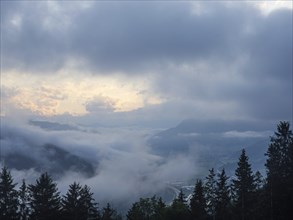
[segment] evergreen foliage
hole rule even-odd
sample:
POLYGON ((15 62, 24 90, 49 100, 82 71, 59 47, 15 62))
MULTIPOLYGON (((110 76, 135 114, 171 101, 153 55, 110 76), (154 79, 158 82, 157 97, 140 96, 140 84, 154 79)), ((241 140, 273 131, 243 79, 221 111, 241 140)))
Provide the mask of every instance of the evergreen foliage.
POLYGON ((228 184, 228 180, 229 178, 227 177, 224 169, 222 169, 221 173, 217 174, 218 178, 216 184, 216 194, 215 211, 215 215, 217 220, 227 220, 231 219, 231 203, 230 192, 230 188, 228 184))
POLYGON ((137 202, 133 204, 131 208, 128 212, 127 215, 127 219, 130 220, 161 220, 165 219, 164 217, 165 213, 164 213, 166 205, 165 204, 160 197, 159 199, 154 196, 155 197, 149 198, 142 198, 137 202))
POLYGON ((1 172, 0 175, 0 219, 3 220, 12 220, 17 219, 18 198, 17 191, 15 188, 16 184, 14 183, 10 172, 7 168, 8 167, 3 167, 1 172))
POLYGON ((249 220, 252 219, 253 197, 253 191, 254 193, 256 187, 254 181, 254 177, 252 171, 251 166, 248 161, 248 157, 246 154, 245 150, 243 149, 241 154, 239 158, 238 166, 235 172, 236 179, 232 179, 233 185, 234 194, 235 212, 238 217, 237 219, 245 220, 249 220))
POLYGON ((207 205, 206 206, 207 214, 213 218, 210 219, 215 220, 215 215, 216 199, 217 201, 216 194, 216 181, 215 177, 216 175, 214 169, 215 168, 213 168, 209 170, 209 173, 207 177, 206 178, 206 182, 204 187, 205 191, 205 196, 207 205))
POLYGON ((202 180, 197 180, 195 186, 195 187, 190 203, 191 212, 192 220, 202 220, 207 219, 206 204, 206 202, 204 188, 202 180))
POLYGON ((106 206, 106 207, 103 208, 101 220, 122 220, 122 217, 119 215, 118 215, 116 210, 112 208, 110 204, 108 202, 106 206))
POLYGON ((84 195, 82 187, 78 183, 74 182, 74 183, 70 185, 68 191, 64 197, 63 195, 62 202, 62 218, 65 220, 87 220, 89 211, 88 212, 88 207, 86 207, 84 195))
POLYGON ((93 194, 90 190, 90 186, 89 188, 86 184, 81 190, 80 194, 80 198, 82 206, 83 213, 84 219, 89 220, 96 220, 100 219, 100 215, 98 210, 97 203, 96 204, 94 197, 93 199, 93 194))
POLYGON ((18 193, 19 201, 19 205, 18 216, 19 220, 29 220, 31 212, 30 205, 30 196, 28 188, 24 179, 18 193))
POLYGON ((263 188, 265 184, 265 181, 262 175, 259 171, 256 171, 254 175, 254 181, 256 190, 259 190, 263 188))
POLYGON ((171 206, 167 207, 166 212, 166 218, 164 219, 173 220, 179 219, 186 220, 192 219, 191 218, 191 213, 187 204, 186 203, 185 196, 182 190, 180 190, 180 192, 178 196, 173 201, 171 206))
POLYGON ((293 135, 288 122, 280 122, 274 135, 271 139, 269 147, 266 156, 268 157, 265 165, 267 169, 267 188, 269 197, 269 201, 270 219, 274 220, 277 219, 285 220, 292 216, 293 192, 292 194, 293 182, 293 135))
POLYGON ((57 184, 53 182, 52 178, 46 173, 44 173, 37 179, 35 184, 30 185, 29 188, 31 196, 31 203, 32 212, 31 219, 34 220, 45 220, 60 219, 60 210, 61 206, 59 194, 57 187, 57 184))
POLYGON ((256 171, 254 175, 254 180, 256 188, 256 189, 253 195, 254 206, 253 207, 253 220, 267 220, 269 217, 268 212, 269 209, 267 201, 269 200, 265 192, 266 182, 265 180, 259 171, 256 171))

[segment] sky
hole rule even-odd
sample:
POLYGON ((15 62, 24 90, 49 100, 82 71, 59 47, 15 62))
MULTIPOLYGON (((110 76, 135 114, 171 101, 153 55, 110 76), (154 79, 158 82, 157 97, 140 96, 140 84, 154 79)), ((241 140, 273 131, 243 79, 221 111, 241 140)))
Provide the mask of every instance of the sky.
MULTIPOLYGON (((159 155, 153 155, 147 145, 146 138, 158 129, 166 129, 175 126, 184 120, 192 119, 207 129, 218 125, 217 131, 227 136, 257 136, 268 133, 281 120, 292 121, 293 82, 292 77, 292 21, 292 1, 244 1, 24 1, 1 1, 1 137, 8 136, 1 140, 2 150, 6 154, 17 150, 26 153, 31 145, 40 145, 50 142, 93 161, 97 154, 100 161, 99 175, 85 181, 85 183, 94 183, 103 189, 105 199, 110 197, 113 188, 109 188, 110 183, 125 181, 117 195, 121 199, 141 182, 141 173, 151 174, 146 184, 141 186, 140 195, 151 188, 149 183, 167 181, 174 175, 180 179, 193 176, 186 168, 193 168, 196 173, 196 159, 180 155, 168 159, 163 164, 159 155), (39 120, 97 129, 97 132, 63 131, 45 131, 29 125, 30 120, 39 120), (256 127, 260 128, 259 133, 255 133, 256 127), (18 139, 11 138, 11 134, 15 135, 18 139), (243 131, 243 121, 247 125, 243 131)), ((70 173, 62 179, 64 186, 73 179, 70 173)), ((31 171, 27 171, 25 175, 31 175, 31 171)))
POLYGON ((78 123, 124 124, 136 125, 153 123, 162 127, 173 125, 187 118, 238 120, 271 121, 290 120, 292 109, 292 2, 288 1, 247 2, 243 1, 195 2, 173 2, 91 1, 1 1, 1 115, 5 117, 42 118, 56 120, 71 120, 78 123))

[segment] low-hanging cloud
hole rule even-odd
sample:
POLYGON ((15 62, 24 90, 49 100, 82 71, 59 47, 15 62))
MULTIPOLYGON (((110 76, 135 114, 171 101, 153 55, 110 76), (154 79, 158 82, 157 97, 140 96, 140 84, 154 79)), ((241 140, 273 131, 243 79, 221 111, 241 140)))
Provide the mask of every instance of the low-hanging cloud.
POLYGON ((75 181, 89 185, 95 194, 97 200, 103 202, 114 202, 133 201, 142 196, 159 193, 166 188, 167 183, 178 180, 188 180, 197 175, 196 160, 193 156, 177 155, 170 157, 163 157, 152 154, 145 141, 149 131, 139 131, 132 129, 99 128, 97 132, 84 132, 73 130, 60 130, 56 131, 48 130, 44 130, 32 125, 24 124, 6 124, 2 124, 1 141, 2 155, 9 160, 9 156, 16 154, 27 155, 31 160, 40 161, 44 166, 42 170, 35 170, 33 167, 28 169, 13 169, 13 173, 17 181, 26 178, 31 184, 40 172, 50 170, 50 166, 54 165, 54 157, 51 162, 42 156, 42 145, 49 143, 55 145, 96 165, 95 174, 90 177, 86 177, 81 173, 70 170, 66 171, 62 176, 57 176, 57 181, 60 186, 60 190, 65 193, 69 185, 75 181))

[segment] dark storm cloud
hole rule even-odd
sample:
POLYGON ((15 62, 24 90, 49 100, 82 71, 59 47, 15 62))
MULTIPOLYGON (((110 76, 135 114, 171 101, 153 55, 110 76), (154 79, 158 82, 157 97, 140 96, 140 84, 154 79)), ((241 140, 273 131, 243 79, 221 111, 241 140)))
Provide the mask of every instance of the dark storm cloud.
POLYGON ((204 106, 209 106, 208 111, 215 110, 212 115, 225 115, 230 114, 235 117, 243 116, 249 118, 277 121, 280 120, 290 120, 292 115, 292 17, 292 11, 288 10, 278 10, 266 16, 259 16, 257 20, 247 18, 249 22, 242 24, 242 34, 235 45, 235 57, 228 60, 224 52, 222 57, 215 57, 205 60, 194 65, 190 64, 190 69, 185 69, 179 66, 172 66, 165 72, 168 72, 168 78, 161 74, 156 82, 156 86, 157 90, 176 98, 184 97, 191 103, 198 103, 205 102, 204 106), (226 104, 226 108, 222 111, 218 104, 226 104))
MULTIPOLYGON (((2 20, 3 27, 2 34, 3 47, 2 51, 4 67, 9 68, 15 67, 15 63, 31 70, 54 70, 62 67, 68 58, 82 59, 92 68, 98 70, 133 72, 153 71, 153 69, 172 62, 176 63, 191 62, 195 59, 206 59, 212 57, 218 57, 225 60, 233 59, 238 50, 243 28, 246 23, 259 17, 259 13, 254 9, 244 4, 245 7, 228 8, 218 3, 208 4, 209 7, 204 7, 205 12, 196 16, 191 4, 187 2, 174 2, 164 3, 144 2, 140 3, 130 2, 119 3, 115 2, 96 2, 89 8, 82 10, 72 10, 55 12, 45 3, 15 2, 1 5, 3 13, 2 20), (18 28, 12 24, 13 16, 21 16, 21 21, 18 28), (14 13, 4 13, 14 3, 14 13)), ((63 9, 70 6, 69 2, 59 3, 63 9)))
MULTIPOLYGON (((81 7, 78 2, 55 2, 55 6, 42 2, 2 2, 1 14, 2 42, 1 46, 2 68, 9 69, 27 70, 38 73, 57 70, 67 65, 68 60, 78 61, 76 67, 82 72, 89 70, 94 73, 108 74, 116 71, 131 75, 135 74, 139 75, 146 72, 152 74, 151 89, 167 100, 163 105, 144 109, 152 116, 165 114, 167 108, 173 121, 188 117, 232 116, 252 119, 289 120, 292 110, 292 10, 277 10, 267 15, 262 15, 260 11, 248 4, 241 2, 228 5, 214 2, 207 3, 195 2, 202 7, 199 11, 189 2, 93 2, 87 7, 81 7), (21 19, 17 23, 17 16, 21 19)), ((92 111, 101 105, 99 103, 85 105, 92 111)), ((136 115, 137 111, 129 114, 136 115)))
POLYGON ((282 82, 286 81, 291 76, 292 70, 292 10, 279 10, 272 13, 267 17, 261 19, 255 27, 256 28, 255 33, 250 36, 244 46, 246 47, 249 54, 249 65, 244 69, 245 73, 249 76, 253 76, 257 80, 263 81, 263 77, 273 77, 273 79, 281 80, 282 82))
POLYGON ((241 71, 243 75, 249 82, 246 91, 242 91, 243 95, 243 107, 250 113, 255 115, 260 118, 278 120, 289 120, 292 116, 292 101, 293 103, 292 90, 293 58, 292 31, 293 24, 292 11, 286 10, 280 10, 272 13, 257 26, 258 30, 254 35, 250 37, 246 45, 248 45, 249 57, 247 64, 241 71))
POLYGON ((10 2, 6 1, 1 4, 1 55, 3 60, 2 64, 2 68, 13 69, 42 72, 56 70, 62 67, 65 61, 66 55, 66 41, 64 35, 67 35, 62 31, 49 31, 44 25, 48 10, 43 2, 28 2, 14 1, 10 2))
MULTIPOLYGON (((192 6, 188 3, 150 3, 146 2, 142 3, 125 3, 117 4, 117 2, 109 4, 102 4, 96 7, 91 8, 86 17, 78 22, 78 31, 72 35, 76 37, 75 42, 80 42, 76 45, 78 51, 92 63, 94 63, 99 68, 126 71, 140 72, 145 70, 152 71, 154 67, 157 68, 161 65, 172 62, 178 63, 185 62, 189 62, 197 58, 206 58, 212 56, 229 56, 232 44, 229 42, 238 36, 241 29, 243 16, 236 16, 236 13, 231 10, 227 13, 227 8, 217 4, 211 6, 219 9, 199 16, 192 14, 192 6)), ((239 11, 242 15, 244 11, 239 11)))

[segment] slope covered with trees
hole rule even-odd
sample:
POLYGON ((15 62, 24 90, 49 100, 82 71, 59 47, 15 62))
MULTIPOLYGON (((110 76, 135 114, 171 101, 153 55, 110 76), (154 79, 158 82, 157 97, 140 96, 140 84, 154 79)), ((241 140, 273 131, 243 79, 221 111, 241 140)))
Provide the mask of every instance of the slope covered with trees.
MULTIPOLYGON (((182 190, 169 206, 162 199, 155 196, 151 198, 142 198, 131 206, 124 219, 131 220, 269 220, 288 220, 293 218, 293 135, 288 122, 280 122, 274 135, 271 139, 266 155, 266 175, 264 179, 258 170, 254 173, 244 148, 242 151, 233 177, 228 177, 223 169, 217 173, 213 168, 209 170, 209 174, 204 180, 198 179, 195 184, 194 192, 188 202, 182 190)), ((123 218, 109 203, 104 207, 100 209, 97 204, 90 189, 87 185, 83 186, 75 182, 69 186, 67 193, 61 196, 57 186, 49 174, 43 173, 34 184, 27 185, 24 179, 18 190, 9 170, 4 166, 0 173, 0 220, 45 220, 49 219, 72 220, 118 220, 123 218)))

